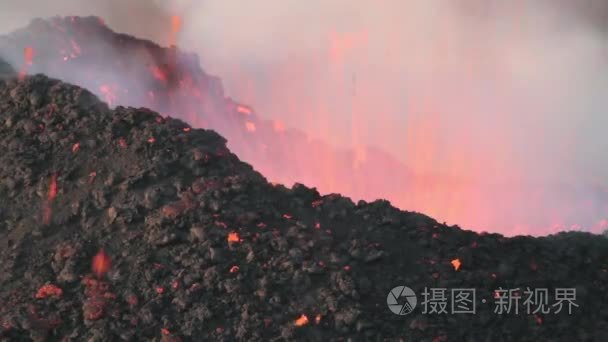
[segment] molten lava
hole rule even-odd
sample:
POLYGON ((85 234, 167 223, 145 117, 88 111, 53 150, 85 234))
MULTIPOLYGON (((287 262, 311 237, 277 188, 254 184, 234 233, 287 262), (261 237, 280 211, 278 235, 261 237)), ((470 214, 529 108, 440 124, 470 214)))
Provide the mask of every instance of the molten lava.
POLYGON ((174 15, 171 19, 171 25, 172 33, 177 34, 181 29, 182 24, 182 20, 180 16, 174 15))
POLYGON ((453 266, 455 271, 458 271, 460 269, 461 265, 461 261, 458 259, 453 259, 451 262, 452 266, 453 266))
POLYGON ((181 17, 177 15, 173 15, 171 18, 171 28, 169 38, 169 44, 173 46, 177 45, 178 35, 182 28, 182 19, 181 17))
POLYGON ((230 243, 236 243, 241 242, 241 240, 238 233, 236 232, 231 232, 228 234, 227 241, 230 243))
POLYGON ((24 48, 23 53, 23 65, 19 73, 19 79, 23 79, 28 72, 28 69, 32 66, 33 62, 34 54, 34 48, 28 46, 24 48))
POLYGON ((93 258, 92 265, 92 270, 99 280, 108 272, 111 266, 111 260, 109 256, 105 252, 102 248, 93 258))
POLYGON ((298 318, 294 321, 295 326, 300 327, 308 324, 309 322, 309 321, 308 317, 304 314, 303 314, 298 318))
POLYGON ((248 107, 242 105, 238 105, 236 108, 237 112, 238 112, 244 115, 248 115, 247 116, 252 114, 252 110, 248 107))
MULTIPOLYGON (((167 71, 158 66, 151 66, 150 69, 151 73, 155 79, 165 83, 168 81, 168 75, 167 71)), ((151 92, 151 93, 153 97, 153 92, 151 92)))
POLYGON ((31 47, 26 47, 24 50, 24 64, 27 66, 31 66, 33 63, 34 53, 34 49, 31 47))

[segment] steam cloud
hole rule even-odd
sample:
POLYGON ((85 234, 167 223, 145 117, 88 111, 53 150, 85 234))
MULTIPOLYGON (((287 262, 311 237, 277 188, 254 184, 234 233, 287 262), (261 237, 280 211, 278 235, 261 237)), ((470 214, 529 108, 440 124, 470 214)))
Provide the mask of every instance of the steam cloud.
MULTIPOLYGON (((551 231, 551 225, 560 224, 562 229, 575 224, 597 231, 605 227, 607 217, 608 117, 608 92, 606 34, 601 24, 607 6, 592 0, 575 5, 567 1, 510 2, 486 1, 392 0, 382 1, 313 0, 205 1, 87 1, 65 0, 42 4, 32 0, 4 1, 0 7, 1 33, 23 26, 33 17, 59 15, 97 15, 103 17, 111 28, 165 43, 171 15, 181 15, 184 25, 179 45, 199 53, 206 70, 221 77, 230 96, 253 106, 261 116, 280 121, 339 147, 365 151, 365 146, 375 146, 395 156, 422 179, 415 189, 395 189, 409 196, 401 197, 378 193, 377 197, 388 197, 405 209, 414 209, 467 227, 501 232, 541 234, 551 231)), ((369 176, 381 179, 385 169, 369 176)))

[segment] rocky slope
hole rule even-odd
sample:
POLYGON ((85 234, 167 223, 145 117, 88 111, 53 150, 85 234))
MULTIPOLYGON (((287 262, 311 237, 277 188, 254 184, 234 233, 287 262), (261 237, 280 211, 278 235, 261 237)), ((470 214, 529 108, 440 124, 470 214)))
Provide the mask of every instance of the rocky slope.
POLYGON ((213 131, 192 128, 181 121, 165 117, 149 110, 119 107, 113 110, 86 90, 39 75, 0 82, 0 340, 99 341, 141 340, 184 341, 278 340, 531 341, 607 340, 608 334, 608 240, 591 234, 571 233, 542 238, 506 238, 496 234, 480 234, 442 225, 425 215, 397 210, 385 201, 355 203, 339 195, 320 196, 316 190, 299 184, 290 189, 272 184, 226 149, 226 141, 213 131), (577 298, 571 315, 565 306, 561 313, 527 314, 522 297, 517 315, 494 313, 500 289, 549 289, 551 305, 555 288, 575 288, 577 298), (423 313, 423 288, 474 288, 476 292, 476 314, 458 314, 448 314, 423 313), (408 285, 418 295, 418 307, 408 315, 394 315, 387 306, 387 297, 394 286, 408 285))
POLYGON ((113 107, 117 105, 149 108, 162 114, 182 119, 194 126, 213 128, 228 140, 230 149, 243 160, 253 165, 269 179, 290 184, 295 181, 317 184, 325 189, 338 189, 360 198, 370 198, 377 193, 392 193, 394 188, 407 188, 413 176, 411 171, 394 157, 379 149, 370 147, 365 150, 365 161, 352 162, 358 159, 354 150, 339 150, 321 141, 313 140, 303 131, 287 127, 283 123, 263 119, 251 108, 228 97, 225 93, 220 79, 208 73, 201 67, 198 56, 175 47, 162 47, 151 41, 115 32, 98 17, 56 17, 47 19, 35 19, 26 27, 0 36, 0 58, 5 57, 19 72, 32 74, 41 73, 82 87, 89 90, 113 107), (369 177, 369 173, 383 173, 395 179, 390 185, 369 177))

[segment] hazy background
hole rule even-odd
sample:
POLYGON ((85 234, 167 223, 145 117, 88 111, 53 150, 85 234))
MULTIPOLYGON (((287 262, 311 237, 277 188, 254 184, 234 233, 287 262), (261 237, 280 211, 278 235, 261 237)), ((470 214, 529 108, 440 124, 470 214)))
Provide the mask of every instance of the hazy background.
MULTIPOLYGON (((545 210, 557 210, 550 202, 526 204, 528 184, 547 188, 544 198, 564 196, 561 190, 550 190, 565 185, 578 190, 571 206, 585 205, 582 200, 593 202, 586 221, 598 222, 608 216, 608 206, 594 197, 597 189, 608 189, 608 112, 608 55, 605 26, 608 5, 599 1, 520 1, 363 0, 149 1, 90 1, 66 0, 46 2, 27 0, 0 0, 0 33, 26 25, 32 17, 58 15, 100 15, 115 30, 136 34, 166 44, 170 43, 171 17, 178 14, 183 20, 178 45, 199 53, 205 70, 222 78, 229 95, 254 107, 262 117, 275 119, 337 146, 357 149, 357 157, 365 160, 365 146, 374 145, 397 157, 417 174, 430 174, 468 184, 489 201, 505 196, 522 201, 518 210, 529 210, 530 218, 545 210), (491 193, 486 186, 498 184, 506 193, 491 193)), ((441 217, 441 209, 429 213, 441 217)))

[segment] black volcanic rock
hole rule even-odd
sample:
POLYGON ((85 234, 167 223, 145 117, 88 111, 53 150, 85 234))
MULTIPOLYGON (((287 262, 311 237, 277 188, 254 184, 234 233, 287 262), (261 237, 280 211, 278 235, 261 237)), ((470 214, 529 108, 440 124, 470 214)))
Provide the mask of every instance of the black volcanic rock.
POLYGON ((507 238, 497 234, 480 234, 438 224, 435 220, 417 213, 399 211, 385 201, 355 203, 339 195, 320 196, 317 191, 298 184, 291 189, 273 185, 228 150, 224 139, 213 131, 192 128, 181 121, 164 117, 150 110, 119 107, 112 111, 87 90, 39 75, 0 82, 0 333, 0 341, 100 341, 143 340, 172 341, 231 340, 406 341, 604 341, 608 332, 608 240, 597 235, 570 232, 544 238, 519 237, 507 238), (521 302, 518 314, 494 314, 495 289, 549 289, 551 305, 555 288, 575 288, 577 296, 573 313, 526 314, 521 302), (475 288, 477 314, 422 314, 423 288, 475 288), (418 296, 418 307, 408 315, 394 315, 387 306, 387 297, 394 286, 408 285, 418 296), (102 248, 112 261, 108 272, 92 275, 91 262, 102 248), (457 259, 462 263, 457 271, 451 262, 457 259))

